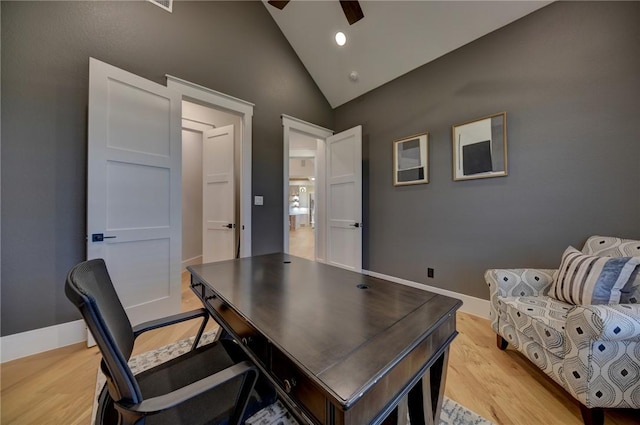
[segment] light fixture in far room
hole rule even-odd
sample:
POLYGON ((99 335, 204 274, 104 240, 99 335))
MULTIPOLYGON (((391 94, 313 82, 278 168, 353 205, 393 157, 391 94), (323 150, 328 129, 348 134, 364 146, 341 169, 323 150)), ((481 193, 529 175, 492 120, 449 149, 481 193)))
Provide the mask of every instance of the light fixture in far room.
POLYGON ((336 43, 340 46, 344 46, 346 43, 346 35, 342 32, 337 32, 335 35, 335 39, 336 43))

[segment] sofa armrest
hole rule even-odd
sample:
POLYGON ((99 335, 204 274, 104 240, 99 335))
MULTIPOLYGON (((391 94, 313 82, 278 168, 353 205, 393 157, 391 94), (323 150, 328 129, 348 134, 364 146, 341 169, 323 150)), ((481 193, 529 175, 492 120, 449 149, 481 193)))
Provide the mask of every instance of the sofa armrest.
POLYGON ((500 311, 504 308, 499 299, 506 297, 529 296, 539 296, 544 294, 553 280, 553 276, 556 270, 552 269, 490 269, 485 272, 485 280, 489 287, 490 295, 490 307, 489 316, 493 330, 499 334, 499 327, 500 311))
POLYGON ((536 296, 544 295, 547 289, 553 280, 553 275, 558 270, 552 269, 490 269, 485 272, 485 279, 490 289, 490 293, 503 297, 536 296))
POLYGON ((640 341, 640 305, 636 304, 619 304, 615 305, 587 305, 577 306, 568 313, 567 320, 567 332, 569 336, 574 342, 583 341, 622 341, 633 340, 640 341))

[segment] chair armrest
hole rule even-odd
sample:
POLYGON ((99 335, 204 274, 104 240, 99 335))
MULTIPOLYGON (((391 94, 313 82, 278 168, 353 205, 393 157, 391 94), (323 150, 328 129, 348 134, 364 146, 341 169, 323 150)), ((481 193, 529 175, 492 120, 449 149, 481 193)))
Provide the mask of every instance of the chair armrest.
POLYGON ((566 330, 570 337, 574 341, 594 340, 603 341, 617 341, 636 340, 640 341, 640 305, 636 304, 618 304, 616 305, 587 305, 577 306, 568 313, 567 320, 566 330))
POLYGON ((177 406, 182 403, 191 399, 231 380, 240 376, 245 375, 237 399, 236 406, 243 411, 234 412, 242 416, 251 392, 252 391, 258 376, 257 368, 248 361, 242 361, 214 374, 185 386, 169 393, 144 400, 140 403, 134 404, 123 402, 114 402, 115 407, 126 416, 140 417, 159 413, 166 410, 177 406))
POLYGON ((202 322, 192 344, 192 350, 196 349, 207 324, 209 317, 210 317, 208 312, 204 307, 186 312, 179 313, 155 320, 144 322, 133 327, 134 339, 143 333, 152 330, 171 325, 198 318, 202 318, 202 322))
POLYGON ((134 337, 136 337, 145 332, 167 326, 202 317, 206 321, 209 316, 207 310, 203 308, 194 310, 184 312, 154 320, 141 323, 133 327, 134 337))

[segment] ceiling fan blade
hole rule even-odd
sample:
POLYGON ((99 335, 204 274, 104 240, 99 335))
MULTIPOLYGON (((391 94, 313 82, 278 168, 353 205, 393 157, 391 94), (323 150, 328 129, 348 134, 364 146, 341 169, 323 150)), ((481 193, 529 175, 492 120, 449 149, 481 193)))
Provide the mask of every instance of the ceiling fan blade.
POLYGON ((352 25, 364 17, 364 15, 358 1, 352 0, 339 0, 345 15, 350 25, 352 25))
POLYGON ((274 0, 269 0, 268 3, 273 6, 281 10, 289 3, 289 0, 284 0, 280 1, 274 0))

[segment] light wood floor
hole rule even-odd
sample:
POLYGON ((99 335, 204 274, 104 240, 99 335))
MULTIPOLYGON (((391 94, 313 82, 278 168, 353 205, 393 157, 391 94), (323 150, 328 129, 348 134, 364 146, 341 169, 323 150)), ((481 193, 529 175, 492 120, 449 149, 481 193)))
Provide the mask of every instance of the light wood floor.
MULTIPOLYGON (((578 404, 557 385, 514 350, 500 351, 495 347, 495 337, 487 320, 462 313, 458 313, 458 329, 460 333, 451 347, 445 395, 498 424, 547 425, 582 425, 578 404)), ((96 375, 100 357, 97 347, 88 348, 82 343, 2 364, 0 368, 0 425, 80 424, 89 425, 90 421, 96 375)), ((138 339, 134 353, 144 352, 192 335, 197 328, 196 324, 182 324, 141 335, 138 339)), ((628 425, 640 423, 640 411, 617 410, 607 412, 605 425, 628 425)), ((183 310, 200 307, 200 303, 188 287, 188 277, 186 272, 183 276, 183 310)))
POLYGON ((289 254, 312 260, 315 260, 315 242, 314 229, 310 227, 300 227, 295 230, 290 230, 289 235, 289 254))

